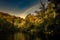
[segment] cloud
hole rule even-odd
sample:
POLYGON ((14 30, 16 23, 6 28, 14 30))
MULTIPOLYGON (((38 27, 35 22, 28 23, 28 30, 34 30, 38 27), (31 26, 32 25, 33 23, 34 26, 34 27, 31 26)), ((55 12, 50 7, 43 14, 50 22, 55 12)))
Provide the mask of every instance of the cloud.
POLYGON ((39 9, 40 5, 38 4, 35 5, 29 8, 24 12, 17 15, 18 16, 24 18, 30 13, 32 14, 36 14, 33 12, 41 10, 39 9))
MULTIPOLYGON (((37 14, 33 12, 38 11, 40 11, 39 7, 40 8, 41 7, 40 3, 35 5, 34 5, 26 10, 26 11, 19 15, 20 17, 25 18, 29 13, 33 14, 37 14)), ((47 8, 47 0, 46 1, 46 5, 45 5, 47 8)))
POLYGON ((26 10, 24 13, 32 13, 37 10, 37 11, 41 10, 39 9, 40 5, 38 4, 36 5, 35 5, 26 10))

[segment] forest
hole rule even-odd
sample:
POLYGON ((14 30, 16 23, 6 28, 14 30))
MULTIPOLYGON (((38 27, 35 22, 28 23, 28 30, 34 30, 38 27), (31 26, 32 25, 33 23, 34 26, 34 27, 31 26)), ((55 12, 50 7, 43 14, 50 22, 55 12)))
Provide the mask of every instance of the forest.
POLYGON ((59 39, 60 35, 60 1, 58 0, 47 0, 49 1, 46 8, 45 9, 44 4, 41 3, 43 8, 39 11, 35 11, 37 15, 29 14, 24 18, 26 19, 20 18, 22 17, 17 17, 13 15, 7 14, 9 13, 0 12, 0 32, 5 32, 9 33, 22 32, 28 34, 32 37, 31 38, 30 40, 59 40, 60 38, 59 39))

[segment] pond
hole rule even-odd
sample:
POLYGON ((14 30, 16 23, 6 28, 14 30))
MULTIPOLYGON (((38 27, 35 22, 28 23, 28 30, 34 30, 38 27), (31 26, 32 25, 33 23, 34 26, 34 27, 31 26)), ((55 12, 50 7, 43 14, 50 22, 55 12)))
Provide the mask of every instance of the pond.
POLYGON ((30 36, 21 32, 12 33, 4 32, 0 32, 0 40, 31 40, 29 39, 30 37, 30 36))
MULTIPOLYGON (((30 33, 27 33, 23 32, 25 33, 19 32, 14 32, 16 33, 10 32, 12 33, 6 32, 0 32, 0 40, 41 40, 41 38, 35 34, 31 35, 30 33)), ((44 37, 43 39, 45 40, 44 37)), ((41 35, 41 37, 42 37, 42 36, 41 35)))

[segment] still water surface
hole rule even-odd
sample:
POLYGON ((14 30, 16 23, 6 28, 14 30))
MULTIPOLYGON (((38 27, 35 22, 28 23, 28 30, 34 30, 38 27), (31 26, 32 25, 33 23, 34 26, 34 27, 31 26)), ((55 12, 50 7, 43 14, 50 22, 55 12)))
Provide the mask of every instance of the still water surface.
POLYGON ((29 40, 29 36, 25 34, 20 32, 14 33, 10 33, 0 32, 0 40, 29 40))

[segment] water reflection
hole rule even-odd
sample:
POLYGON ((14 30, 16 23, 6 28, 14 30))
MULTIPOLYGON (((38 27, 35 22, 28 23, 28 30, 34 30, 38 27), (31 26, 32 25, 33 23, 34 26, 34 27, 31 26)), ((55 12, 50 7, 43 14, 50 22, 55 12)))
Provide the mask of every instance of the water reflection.
POLYGON ((25 40, 25 37, 23 33, 19 32, 15 33, 14 34, 14 40, 25 40))
POLYGON ((60 36, 60 32, 59 34, 55 33, 52 37, 52 35, 49 36, 49 35, 46 36, 45 34, 41 33, 38 34, 38 36, 35 34, 31 35, 30 33, 26 33, 18 32, 15 33, 11 32, 0 32, 0 40, 52 40, 59 39, 58 35, 59 36, 60 36), (40 34, 42 35, 39 35, 40 34), (47 38, 46 39, 46 37, 47 37, 47 38))
POLYGON ((26 39, 29 40, 27 39, 28 37, 28 36, 20 32, 14 33, 4 32, 0 32, 0 40, 26 40, 26 39), (27 37, 26 38, 26 36, 27 36, 27 37))
POLYGON ((5 32, 1 31, 3 32, 0 32, 0 40, 14 40, 13 35, 13 33, 5 32))

